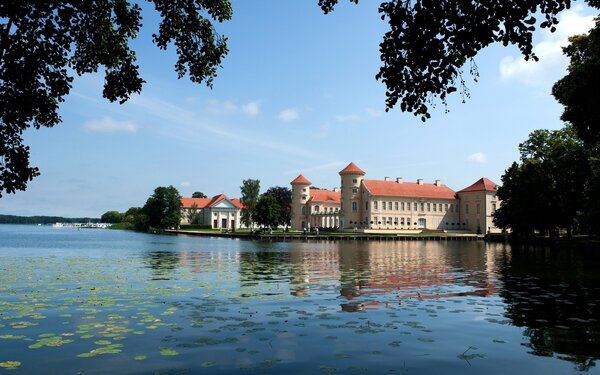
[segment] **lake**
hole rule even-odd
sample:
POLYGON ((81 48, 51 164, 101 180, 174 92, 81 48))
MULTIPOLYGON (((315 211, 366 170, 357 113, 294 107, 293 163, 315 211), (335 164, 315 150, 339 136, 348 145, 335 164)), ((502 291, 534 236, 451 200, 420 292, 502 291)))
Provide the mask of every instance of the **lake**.
POLYGON ((151 235, 125 231, 0 225, 0 373, 29 374, 199 374, 351 374, 355 373, 470 374, 600 374, 597 364, 600 353, 600 250, 521 247, 478 241, 413 241, 265 242, 200 237, 151 235))

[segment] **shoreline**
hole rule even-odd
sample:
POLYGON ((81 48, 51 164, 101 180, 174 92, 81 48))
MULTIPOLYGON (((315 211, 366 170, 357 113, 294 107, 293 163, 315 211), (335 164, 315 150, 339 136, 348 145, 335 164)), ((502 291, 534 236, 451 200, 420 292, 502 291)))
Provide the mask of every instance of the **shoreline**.
MULTIPOLYGON (((489 237, 484 235, 471 234, 451 235, 422 235, 418 236, 412 235, 357 234, 353 233, 346 234, 331 234, 323 233, 318 235, 314 234, 267 234, 231 233, 208 232, 184 230, 165 230, 165 233, 180 235, 185 235, 207 237, 232 238, 238 239, 261 240, 280 241, 284 242, 289 241, 306 241, 310 240, 319 241, 397 241, 417 241, 421 240, 430 241, 479 241, 488 240, 493 241, 498 239, 493 236, 489 237)), ((500 238, 504 242, 504 235, 500 238)))

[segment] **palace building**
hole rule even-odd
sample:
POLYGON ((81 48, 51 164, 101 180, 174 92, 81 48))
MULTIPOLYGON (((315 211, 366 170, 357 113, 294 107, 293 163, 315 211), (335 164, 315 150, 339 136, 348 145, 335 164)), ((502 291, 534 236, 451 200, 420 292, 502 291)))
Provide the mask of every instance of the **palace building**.
POLYGON ((492 215, 500 203, 496 196, 497 185, 486 178, 481 178, 471 185, 457 192, 437 180, 433 183, 425 183, 421 178, 414 182, 407 182, 401 178, 391 179, 387 177, 382 180, 371 180, 363 178, 367 174, 352 162, 339 172, 341 180, 339 189, 325 190, 311 188, 312 183, 301 174, 292 181, 292 229, 299 230, 314 228, 338 228, 344 230, 379 231, 457 230, 479 233, 501 232, 493 224, 492 215))

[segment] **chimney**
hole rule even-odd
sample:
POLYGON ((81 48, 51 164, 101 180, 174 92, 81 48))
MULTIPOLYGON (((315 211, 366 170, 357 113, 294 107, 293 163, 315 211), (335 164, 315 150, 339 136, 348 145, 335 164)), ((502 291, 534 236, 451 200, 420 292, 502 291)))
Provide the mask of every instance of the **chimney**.
POLYGON ((397 177, 396 180, 396 182, 400 184, 403 183, 403 178, 401 177, 397 177))
POLYGON ((423 179, 417 179, 417 184, 419 185, 423 185, 423 179))
POLYGON ((384 177, 384 181, 390 181, 390 177, 384 177))
POLYGON ((441 187, 441 183, 440 180, 435 180, 435 181, 434 185, 439 187, 440 185, 441 187))

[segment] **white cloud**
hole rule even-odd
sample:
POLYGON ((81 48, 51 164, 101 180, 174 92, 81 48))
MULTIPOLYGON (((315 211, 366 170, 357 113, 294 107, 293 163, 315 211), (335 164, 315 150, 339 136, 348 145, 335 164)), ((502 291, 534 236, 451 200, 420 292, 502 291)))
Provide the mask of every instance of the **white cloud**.
POLYGON ((132 121, 117 121, 108 116, 106 116, 101 118, 89 120, 84 123, 83 126, 84 129, 89 132, 104 133, 111 133, 120 132, 133 133, 137 131, 137 125, 132 121))
POLYGON ((300 169, 289 170, 283 173, 289 175, 304 174, 317 171, 324 170, 336 169, 341 168, 347 165, 347 162, 341 161, 335 161, 317 165, 312 165, 312 166, 300 169))
POLYGON ((351 115, 337 115, 334 117, 336 121, 343 122, 352 122, 357 121, 360 119, 358 115, 354 114, 349 114, 351 115))
POLYGON ((278 116, 279 119, 284 122, 291 122, 296 120, 299 119, 299 115, 298 111, 292 108, 288 109, 286 109, 281 111, 278 116))
POLYGON ((187 181, 184 181, 180 183, 180 186, 183 187, 189 187, 191 186, 191 182, 187 181))
POLYGON ((478 163, 480 164, 488 162, 487 161, 487 157, 484 153, 480 152, 476 152, 468 156, 466 160, 469 162, 478 163))
POLYGON ((258 115, 260 112, 260 100, 254 100, 250 101, 245 104, 240 106, 234 102, 230 100, 209 100, 205 106, 205 110, 210 114, 220 116, 226 115, 239 114, 240 112, 252 117, 258 115))
POLYGON ((206 105, 206 111, 211 114, 216 115, 226 115, 234 113, 239 111, 239 107, 231 101, 227 100, 223 101, 217 100, 209 100, 206 105))
POLYGON ((571 9, 560 14, 559 21, 556 32, 552 33, 545 28, 542 32, 542 40, 534 46, 533 51, 539 59, 539 62, 531 61, 525 61, 522 56, 516 58, 513 56, 507 56, 502 59, 499 66, 500 74, 501 79, 505 80, 514 79, 535 86, 546 85, 550 82, 554 82, 565 73, 565 70, 568 65, 568 58, 563 55, 562 48, 568 44, 568 37, 577 34, 587 33, 594 24, 593 16, 587 16, 583 15, 584 9, 583 5, 578 4, 571 9))
POLYGON ((242 111, 248 115, 251 116, 255 116, 259 114, 260 112, 259 102, 257 101, 251 101, 246 104, 242 106, 242 111))
POLYGON ((369 107, 365 109, 365 110, 369 116, 370 116, 374 118, 380 117, 382 114, 382 112, 378 110, 369 107))

